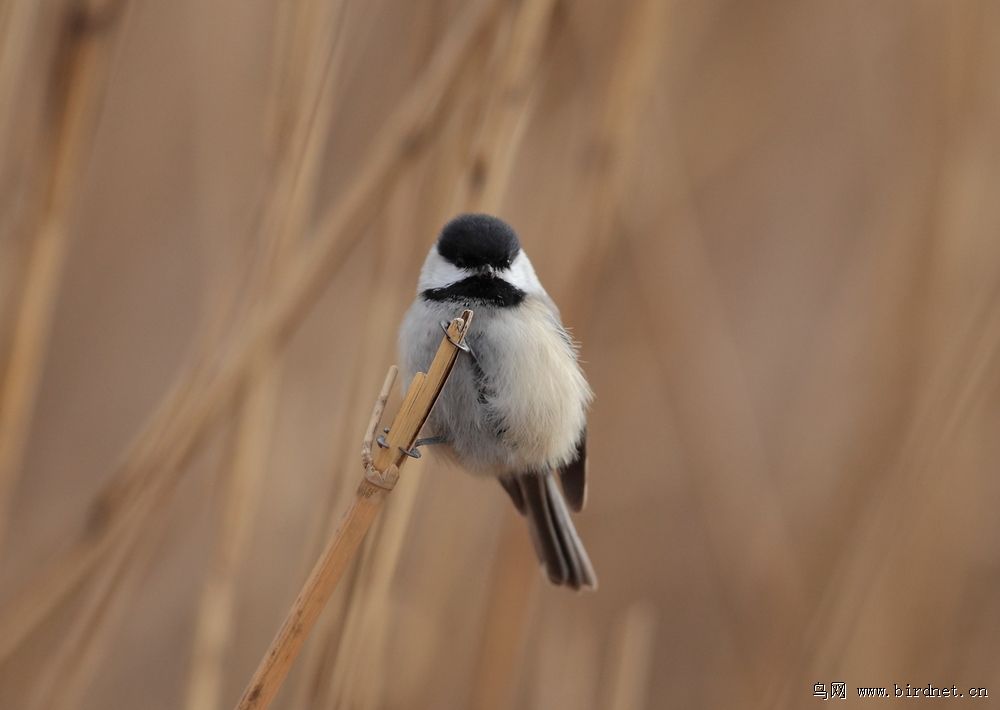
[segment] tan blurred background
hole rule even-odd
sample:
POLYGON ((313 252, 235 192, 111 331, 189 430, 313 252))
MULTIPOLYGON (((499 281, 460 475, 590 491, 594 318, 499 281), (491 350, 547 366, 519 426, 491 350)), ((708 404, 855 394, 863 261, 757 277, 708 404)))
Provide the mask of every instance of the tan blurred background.
POLYGON ((279 708, 799 708, 813 705, 813 683, 844 681, 857 706, 856 686, 986 686, 991 699, 951 701, 986 708, 1000 692, 1000 465, 997 292, 1000 287, 1000 3, 959 0, 700 2, 302 0, 293 3, 6 0, 0 7, 0 541, 0 708, 232 708, 360 477, 359 443, 423 257, 443 221, 460 210, 490 210, 511 221, 578 339, 593 388, 590 505, 577 521, 602 580, 596 595, 549 588, 536 568, 528 537, 500 487, 427 462, 405 471, 362 555, 332 600, 278 699, 279 708))

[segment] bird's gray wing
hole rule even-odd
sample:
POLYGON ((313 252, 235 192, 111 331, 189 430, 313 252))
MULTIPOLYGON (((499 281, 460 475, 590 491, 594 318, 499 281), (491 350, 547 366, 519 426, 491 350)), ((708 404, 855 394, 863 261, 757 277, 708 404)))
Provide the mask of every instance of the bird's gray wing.
POLYGON ((524 495, 519 482, 514 476, 503 476, 498 478, 499 482, 510 497, 515 507, 521 515, 526 515, 526 503, 524 495))
POLYGON ((587 493, 587 474, 586 429, 584 429, 578 442, 575 459, 560 470, 560 481, 564 496, 570 508, 575 512, 581 511, 585 504, 587 493))

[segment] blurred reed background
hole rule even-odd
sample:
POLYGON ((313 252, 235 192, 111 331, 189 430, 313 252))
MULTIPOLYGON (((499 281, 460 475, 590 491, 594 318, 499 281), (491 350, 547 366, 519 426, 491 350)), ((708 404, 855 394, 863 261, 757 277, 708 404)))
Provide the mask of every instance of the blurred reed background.
POLYGON ((597 395, 590 424, 592 496, 578 523, 602 580, 598 594, 574 595, 543 583, 526 532, 499 487, 425 460, 406 471, 357 563, 327 609, 276 704, 283 708, 798 708, 813 703, 812 684, 985 686, 1000 696, 1000 449, 998 395, 1000 252, 1000 3, 959 0, 700 2, 302 0, 293 3, 4 0, 0 23, 0 708, 231 708, 358 482, 360 442, 423 257, 444 220, 460 210, 494 211, 511 221, 578 339, 597 395))

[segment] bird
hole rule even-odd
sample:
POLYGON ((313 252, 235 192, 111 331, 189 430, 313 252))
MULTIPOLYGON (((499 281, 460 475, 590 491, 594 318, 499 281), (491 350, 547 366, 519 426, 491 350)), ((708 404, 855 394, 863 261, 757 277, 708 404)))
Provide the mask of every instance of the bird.
POLYGON ((428 367, 442 338, 441 331, 462 309, 472 309, 475 314, 465 339, 467 355, 460 356, 425 424, 425 436, 416 445, 437 445, 434 449, 472 474, 496 478, 527 522, 537 556, 551 584, 577 590, 597 588, 597 575, 569 514, 583 509, 587 495, 587 413, 594 396, 579 363, 579 347, 563 325, 558 308, 543 287, 512 226, 489 214, 461 214, 443 226, 420 271, 416 297, 403 319, 399 333, 400 362, 405 382, 428 367))

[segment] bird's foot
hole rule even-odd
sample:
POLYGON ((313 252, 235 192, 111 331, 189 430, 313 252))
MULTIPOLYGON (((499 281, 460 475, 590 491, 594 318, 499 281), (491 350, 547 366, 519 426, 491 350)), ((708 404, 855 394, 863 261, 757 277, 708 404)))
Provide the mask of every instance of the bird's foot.
MULTIPOLYGON (((408 451, 402 447, 398 447, 400 452, 414 459, 421 458, 421 453, 418 448, 423 446, 447 443, 446 437, 442 436, 436 436, 417 439, 408 451)), ((375 440, 380 448, 389 448, 385 435, 390 431, 387 427, 382 434, 375 440)))
POLYGON ((459 349, 467 353, 476 359, 475 354, 468 343, 467 339, 463 339, 458 342, 454 340, 448 330, 450 323, 442 320, 439 324, 449 341, 459 349))

